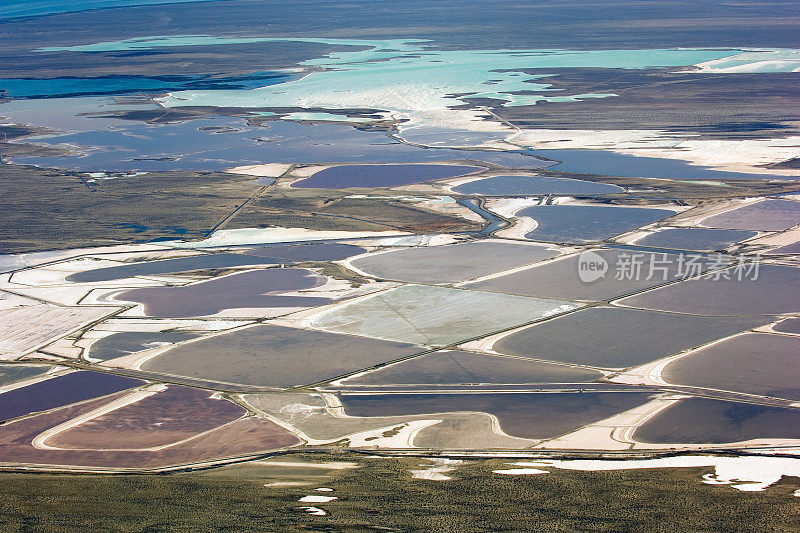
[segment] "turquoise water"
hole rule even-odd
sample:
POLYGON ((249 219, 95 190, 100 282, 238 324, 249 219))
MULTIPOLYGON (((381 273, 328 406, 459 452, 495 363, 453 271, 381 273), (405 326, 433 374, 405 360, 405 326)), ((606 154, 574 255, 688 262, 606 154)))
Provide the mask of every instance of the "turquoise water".
POLYGON ((297 74, 281 72, 258 72, 246 76, 236 77, 182 76, 146 77, 138 76, 119 76, 86 78, 76 77, 64 77, 44 79, 21 78, 9 79, 0 79, 0 94, 7 97, 32 99, 39 98, 59 98, 75 96, 125 94, 137 92, 153 93, 187 89, 215 89, 219 90, 250 89, 286 82, 297 78, 297 74))
MULTIPOLYGON (((743 52, 735 49, 566 50, 433 50, 427 41, 393 39, 385 40, 249 37, 219 37, 204 35, 147 37, 74 46, 44 48, 39 50, 85 52, 127 51, 180 46, 199 46, 267 42, 301 42, 325 44, 345 48, 302 63, 303 66, 324 69, 311 72, 301 79, 274 87, 237 91, 179 91, 161 101, 166 106, 314 107, 332 109, 370 108, 410 113, 444 111, 472 98, 490 98, 500 100, 511 106, 532 105, 540 101, 574 101, 615 96, 609 93, 559 94, 547 84, 533 81, 547 76, 524 74, 520 69, 569 68, 594 68, 645 69, 686 66, 729 58, 755 65, 760 62, 761 54, 794 54, 794 51, 743 52)), ((776 68, 774 62, 769 67, 772 72, 776 68)))
POLYGON ((59 13, 72 12, 108 8, 177 3, 197 2, 202 0, 38 0, 34 2, 27 0, 4 0, 0 5, 0 18, 10 18, 31 17, 59 13))

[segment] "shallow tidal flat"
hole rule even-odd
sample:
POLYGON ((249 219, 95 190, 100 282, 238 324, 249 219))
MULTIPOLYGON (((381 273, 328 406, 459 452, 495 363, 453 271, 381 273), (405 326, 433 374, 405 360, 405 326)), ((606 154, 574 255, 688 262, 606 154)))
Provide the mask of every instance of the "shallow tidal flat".
POLYGON ((453 245, 411 248, 361 257, 351 262, 354 267, 375 277, 398 281, 428 283, 448 283, 459 282, 530 264, 557 256, 559 252, 553 248, 493 241, 479 241, 453 245))
POLYGON ((797 372, 800 367, 800 337, 762 333, 746 333, 701 349, 666 366, 662 373, 663 379, 670 383, 717 389, 796 400, 800 400, 800 376, 797 372))
POLYGON ((503 175, 494 177, 472 181, 452 188, 454 192, 464 194, 485 196, 544 195, 554 194, 561 195, 599 195, 619 193, 624 191, 623 187, 607 184, 574 179, 519 175, 503 175))
POLYGON ((364 252, 361 247, 336 243, 310 243, 293 245, 267 245, 243 249, 241 253, 216 253, 169 259, 137 262, 79 272, 68 276, 65 280, 73 283, 108 281, 132 277, 176 273, 210 269, 220 269, 243 266, 276 264, 303 261, 327 261, 341 259, 364 252))
POLYGON ((201 333, 196 333, 177 331, 141 332, 130 331, 115 333, 95 341, 84 355, 92 359, 104 361, 124 356, 158 346, 186 341, 197 337, 201 333))
POLYGON ((455 412, 486 412, 497 417, 504 432, 512 436, 535 439, 551 438, 568 433, 585 425, 633 408, 647 402, 649 393, 528 393, 506 394, 499 393, 471 394, 341 394, 341 400, 348 415, 364 417, 429 414, 455 412))
POLYGON ((340 306, 313 319, 311 326, 330 331, 362 335, 395 341, 427 345, 445 345, 469 339, 557 313, 576 308, 578 304, 566 301, 495 294, 469 290, 430 286, 409 285, 378 293, 352 303, 340 306))
POLYGON ((709 228, 772 231, 782 231, 800 223, 800 202, 790 200, 772 199, 767 199, 704 219, 702 225, 709 228))
POLYGON ((54 368, 47 365, 36 365, 18 364, 0 364, 0 387, 42 375, 54 368))
POLYGON ((562 205, 530 206, 518 212, 516 216, 533 218, 538 224, 534 230, 526 234, 526 238, 540 241, 580 243, 604 240, 627 232, 660 219, 673 215, 674 211, 663 209, 606 206, 562 205))
POLYGON ((507 384, 530 383, 569 383, 590 381, 602 377, 601 373, 594 371, 521 359, 460 351, 442 351, 424 355, 405 361, 387 366, 345 381, 346 385, 378 385, 389 384, 408 385, 429 384, 433 385, 446 384, 507 384))
POLYGON ((378 364, 412 355, 423 350, 413 344, 385 341, 356 336, 268 325, 258 325, 180 345, 144 363, 142 369, 151 372, 241 385, 265 387, 285 387, 309 384, 330 379, 378 364))
POLYGON ((129 290, 118 295, 117 299, 144 304, 145 313, 150 316, 175 318, 213 315, 227 309, 250 308, 278 308, 311 307, 330 303, 331 299, 322 297, 288 296, 280 294, 323 285, 325 279, 306 269, 275 268, 245 272, 222 277, 205 282, 178 287, 152 287, 129 290))
POLYGON ((335 189, 352 188, 392 187, 455 177, 482 171, 483 167, 455 165, 407 164, 403 165, 395 164, 385 164, 381 165, 342 165, 326 168, 301 181, 292 184, 293 187, 312 188, 331 188, 335 189))
POLYGON ((757 279, 751 279, 743 274, 743 280, 738 280, 734 272, 730 272, 729 279, 715 279, 714 274, 707 274, 699 278, 688 280, 624 299, 618 303, 628 306, 658 310, 707 315, 774 315, 800 311, 800 300, 797 296, 800 289, 800 268, 768 264, 760 264, 757 279))
MULTIPOLYGON (((649 253, 644 251, 612 248, 591 250, 607 261, 608 270, 603 277, 589 283, 579 280, 579 254, 554 260, 544 264, 487 280, 466 284, 466 288, 509 294, 588 301, 595 301, 618 297, 680 278, 678 254, 649 253), (642 267, 638 276, 621 275, 617 280, 617 266, 625 263, 629 259, 636 254, 641 260, 642 267), (649 269, 651 264, 665 266, 661 261, 666 261, 667 271, 654 270, 651 277, 649 269)), ((709 264, 704 260, 700 260, 701 264, 709 264)))
POLYGON ((691 398, 682 400, 658 414, 636 430, 633 436, 636 441, 658 444, 703 444, 707 443, 718 444, 737 442, 755 439, 800 439, 800 409, 792 408, 781 408, 701 398, 691 398))
POLYGON ((597 307, 582 310, 532 326, 501 339, 492 348, 500 353, 602 368, 626 368, 640 365, 770 322, 768 317, 707 317, 658 312, 625 308, 597 307))
MULTIPOLYGON (((383 133, 362 131, 345 124, 303 124, 285 121, 273 121, 253 126, 248 125, 244 119, 235 117, 208 117, 189 120, 184 122, 144 124, 128 120, 95 118, 97 125, 93 128, 83 126, 82 131, 37 138, 36 143, 47 147, 67 144, 78 148, 81 152, 57 156, 16 156, 11 159, 15 163, 90 172, 159 171, 223 171, 234 166, 254 164, 297 162, 316 164, 333 162, 366 164, 389 163, 424 163, 469 159, 515 168, 534 169, 547 166, 550 162, 517 152, 493 152, 477 150, 424 149, 387 139, 383 133), (95 146, 103 146, 105 150, 89 150, 95 146), (107 128, 108 120, 114 128, 107 128)), ((328 180, 328 176, 342 183, 370 183, 381 187, 382 170, 361 174, 351 164, 349 174, 342 176, 340 170, 310 180, 328 180)), ((54 120, 65 121, 64 110, 74 108, 72 99, 37 100, 38 107, 50 108, 51 118, 43 112, 42 125, 47 127, 54 120)), ((427 174, 413 168, 414 180, 399 169, 385 185, 411 183, 433 179, 437 174, 427 174)), ((483 169, 479 167, 459 167, 451 165, 422 165, 432 172, 436 169, 443 177, 451 177, 483 169), (451 173, 459 168, 463 171, 451 173)), ((22 105, 14 101, 9 111, 22 105)), ((370 166, 382 168, 383 164, 370 166)), ((398 165, 398 169, 410 166, 398 165)))
POLYGON ((637 245, 659 248, 694 251, 720 251, 734 244, 757 235, 757 231, 695 228, 667 228, 648 235, 636 242, 637 245))

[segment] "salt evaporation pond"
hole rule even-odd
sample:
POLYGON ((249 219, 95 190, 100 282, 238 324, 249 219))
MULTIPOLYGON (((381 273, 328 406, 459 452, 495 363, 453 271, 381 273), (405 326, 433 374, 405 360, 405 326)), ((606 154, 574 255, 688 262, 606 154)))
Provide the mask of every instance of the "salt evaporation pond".
POLYGON ((627 232, 660 219, 673 215, 674 211, 662 209, 605 206, 559 205, 529 206, 516 214, 520 217, 532 217, 539 225, 525 236, 531 239, 549 242, 571 242, 578 243, 604 240, 627 232))
POLYGON ((271 269, 250 271, 217 278, 210 281, 179 287, 149 287, 125 291, 116 297, 120 300, 142 303, 148 316, 170 317, 174 318, 212 315, 227 309, 246 308, 266 308, 311 307, 330 303, 332 299, 322 297, 288 296, 281 293, 307 289, 322 285, 326 278, 319 276, 308 270, 287 268, 273 268, 271 269))
POLYGON ((9 364, 0 364, 0 386, 6 385, 42 375, 52 369, 52 366, 44 365, 9 364))
POLYGON ((208 269, 218 269, 252 265, 282 264, 300 261, 332 261, 363 253, 365 249, 352 245, 324 242, 287 245, 283 244, 267 245, 243 249, 243 253, 219 253, 152 261, 144 261, 84 271, 67 276, 66 281, 75 283, 109 281, 132 277, 175 273, 208 269))
POLYGON ((144 381, 109 374, 83 371, 67 374, 63 376, 43 381, 0 394, 0 421, 10 419, 30 413, 51 409, 105 395, 142 385, 144 381))
POLYGON ((790 176, 723 171, 696 165, 676 159, 636 156, 601 150, 579 149, 537 149, 534 153, 538 156, 562 162, 551 167, 555 170, 578 173, 627 177, 637 177, 688 180, 757 179, 769 179, 790 180, 795 178, 790 176))
POLYGON ((456 186, 451 190, 463 194, 473 194, 487 196, 536 195, 556 194, 561 195, 597 195, 618 193, 625 190, 621 187, 613 185, 572 179, 535 176, 509 175, 504 175, 473 181, 456 186))
POLYGON ((713 251, 722 250, 736 243, 752 237, 759 233, 755 231, 735 230, 723 230, 699 228, 668 228, 646 236, 636 242, 637 245, 680 250, 713 251))
POLYGON ((163 331, 161 332, 122 332, 113 334, 98 340, 92 344, 86 356, 92 359, 103 360, 113 359, 158 346, 180 342, 194 338, 201 334, 196 333, 177 331, 163 331))
POLYGON ((482 167, 456 165, 390 164, 383 165, 343 165, 331 167, 320 171, 308 178, 291 185, 294 187, 313 188, 387 187, 404 185, 459 176, 479 172, 486 169, 482 167))

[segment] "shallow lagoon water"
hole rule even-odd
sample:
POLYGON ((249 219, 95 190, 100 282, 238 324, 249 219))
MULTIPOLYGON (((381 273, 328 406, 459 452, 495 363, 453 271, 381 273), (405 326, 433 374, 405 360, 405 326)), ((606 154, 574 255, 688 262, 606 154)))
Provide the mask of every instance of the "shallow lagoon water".
MULTIPOLYGON (((335 124, 317 124, 311 125, 282 121, 273 121, 259 127, 248 126, 244 119, 231 117, 211 117, 184 122, 154 125, 115 119, 83 119, 78 121, 82 129, 93 120, 98 120, 97 127, 103 129, 36 138, 35 142, 46 145, 66 144, 77 147, 84 153, 57 157, 11 157, 10 162, 83 171, 162 171, 175 170, 218 171, 240 165, 295 162, 302 163, 418 163, 448 160, 472 159, 514 168, 541 168, 551 163, 521 152, 507 152, 443 149, 422 149, 389 139, 382 133, 360 131, 350 126, 335 124), (225 128, 224 133, 212 134, 199 128, 225 128)), ((44 105, 49 112, 52 106, 44 105)))
POLYGON ((207 76, 162 76, 158 77, 126 76, 94 77, 90 78, 74 77, 65 77, 38 79, 28 78, 0 79, 0 94, 17 99, 60 98, 72 96, 117 95, 135 93, 160 93, 177 90, 198 89, 215 89, 219 90, 242 89, 251 89, 285 82, 298 78, 297 74, 277 72, 259 72, 248 75, 237 77, 211 78, 207 76))
POLYGON ((0 6, 0 18, 9 18, 32 17, 60 13, 118 7, 178 3, 195 2, 202 0, 52 0, 32 2, 25 0, 5 0, 0 6))
POLYGON ((491 196, 522 195, 546 195, 550 194, 569 195, 592 195, 611 194, 625 191, 622 187, 613 185, 572 179, 535 176, 506 175, 477 180, 454 187, 453 191, 458 193, 491 196))
POLYGON ((579 243, 604 240, 627 232, 660 219, 673 215, 674 211, 662 209, 644 208, 632 208, 609 206, 548 205, 528 207, 518 212, 516 216, 533 218, 538 224, 537 228, 525 236, 531 239, 550 242, 568 242, 579 243))
POLYGON ((3 364, 0 364, 0 386, 6 385, 42 375, 52 369, 53 367, 46 365, 3 364))
POLYGON ((482 171, 483 167, 452 165, 430 165, 410 164, 404 165, 343 165, 324 169, 301 181, 292 184, 293 187, 314 188, 386 187, 404 185, 454 177, 482 171))

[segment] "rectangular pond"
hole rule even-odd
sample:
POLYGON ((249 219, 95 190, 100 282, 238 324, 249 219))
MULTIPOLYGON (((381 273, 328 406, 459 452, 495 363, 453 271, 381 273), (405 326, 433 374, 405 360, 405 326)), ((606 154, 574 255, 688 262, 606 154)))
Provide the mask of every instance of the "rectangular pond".
POLYGON ((758 234, 758 231, 738 230, 728 230, 697 228, 665 228, 636 241, 636 245, 679 250, 706 251, 718 251, 723 250, 738 242, 748 239, 758 234))
POLYGON ((800 223, 800 202, 790 200, 774 199, 767 199, 704 219, 701 223, 704 227, 715 228, 772 231, 782 231, 800 223))
POLYGON ((498 417, 502 431, 511 436, 535 439, 553 438, 576 430, 583 426, 636 407, 647 402, 650 395, 646 393, 527 393, 505 394, 499 393, 475 394, 341 394, 341 400, 347 415, 365 417, 430 414, 456 412, 485 412, 498 417))
POLYGON ((0 421, 9 419, 35 412, 52 409, 71 404, 110 394, 134 387, 144 385, 144 381, 109 374, 85 371, 79 371, 36 383, 31 385, 6 392, 0 394, 0 421))
POLYGON ((800 400, 800 337, 762 333, 747 333, 701 349, 666 366, 662 372, 663 379, 669 383, 709 388, 796 400, 800 400))
POLYGON ((375 277, 398 281, 432 283, 449 283, 460 282, 515 268, 554 257, 560 254, 557 250, 544 246, 540 246, 491 241, 479 241, 453 245, 409 248, 366 256, 352 261, 352 265, 358 269, 375 277))
POLYGON ((738 279, 736 272, 729 270, 727 279, 723 278, 718 279, 712 274, 658 289, 622 300, 619 303, 629 306, 697 314, 716 315, 771 315, 800 312, 800 268, 770 264, 760 264, 756 280, 746 276, 747 270, 742 271, 742 280, 738 279))
MULTIPOLYGON (((595 301, 618 297, 684 277, 690 269, 682 265, 679 254, 656 253, 633 249, 612 248, 592 250, 553 261, 514 273, 475 283, 468 283, 465 287, 494 292, 574 300, 595 301), (588 261, 606 264, 606 270, 595 279, 582 280, 580 268, 588 261)), ((710 261, 701 258, 694 262, 700 267, 699 273, 705 271, 710 261)))
POLYGON ((621 308, 596 307, 582 310, 538 324, 501 339, 493 345, 493 350, 506 354, 524 356, 566 363, 608 368, 624 368, 638 366, 770 322, 768 317, 706 317, 621 308))
POLYGON ((658 414, 636 430, 633 435, 633 439, 640 442, 664 444, 718 444, 738 442, 754 439, 800 439, 800 409, 781 408, 701 398, 692 398, 682 400, 658 414))
POLYGON ((479 384, 554 383, 567 383, 591 381, 602 377, 601 373, 589 370, 532 361, 519 358, 505 357, 461 351, 442 351, 424 355, 402 362, 391 365, 345 381, 347 385, 420 384, 479 384))
POLYGON ((578 149, 543 149, 534 151, 536 155, 562 162, 551 167, 555 170, 569 172, 615 176, 689 180, 707 179, 711 180, 732 179, 775 179, 784 180, 793 178, 787 176, 724 171, 696 165, 677 159, 635 156, 602 150, 578 149))
POLYGON ((259 325, 205 338, 198 341, 178 346, 144 363, 141 369, 154 372, 248 386, 287 387, 315 383, 411 355, 423 349, 412 344, 384 341, 355 336, 269 325, 259 325))
POLYGON ((469 290, 430 286, 409 285, 378 293, 367 298, 338 307, 312 320, 312 326, 331 331, 356 334, 408 343, 442 346, 463 341, 550 315, 579 307, 573 302, 487 293, 469 290))
POLYGON ((527 207, 518 212, 516 217, 530 217, 536 221, 538 227, 524 236, 533 240, 550 242, 581 243, 604 240, 627 232, 661 219, 675 214, 675 211, 663 209, 623 207, 596 205, 588 206, 578 205, 547 205, 527 207))

